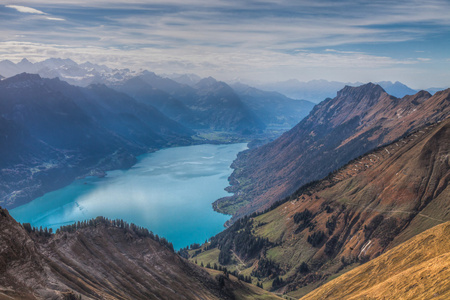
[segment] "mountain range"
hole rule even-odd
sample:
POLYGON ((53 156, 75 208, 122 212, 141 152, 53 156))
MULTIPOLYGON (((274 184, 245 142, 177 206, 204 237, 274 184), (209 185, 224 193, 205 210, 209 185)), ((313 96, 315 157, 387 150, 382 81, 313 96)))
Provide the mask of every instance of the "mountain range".
MULTIPOLYGON (((344 82, 321 80, 313 80, 306 82, 302 82, 295 79, 291 79, 286 81, 260 84, 258 83, 253 83, 252 85, 258 88, 269 91, 276 91, 294 99, 306 99, 315 103, 319 103, 327 98, 334 98, 337 92, 346 86, 351 86, 355 87, 364 84, 360 82, 349 83, 351 82, 344 82)), ((394 82, 388 81, 381 81, 376 83, 381 86, 386 92, 395 97, 401 98, 407 95, 417 94, 418 90, 413 89, 398 81, 394 82)), ((432 94, 433 94, 446 88, 427 88, 426 90, 432 94)))
MULTIPOLYGON (((147 71, 114 81, 76 86, 56 78, 48 79, 36 74, 24 73, 0 80, 0 204, 11 209, 48 191, 61 187, 82 176, 93 175, 102 176, 106 170, 131 167, 137 155, 162 148, 208 141, 199 137, 201 133, 217 134, 221 132, 251 139, 263 133, 265 129, 282 130, 297 124, 272 142, 243 152, 232 165, 234 169, 228 190, 236 194, 214 202, 214 209, 233 215, 226 229, 202 245, 192 245, 175 253, 170 242, 144 228, 118 220, 110 220, 102 217, 61 227, 56 233, 16 222, 5 209, 0 208, 0 299, 280 299, 267 290, 295 298, 318 299, 376 297, 430 298, 445 299, 449 292, 447 275, 449 203, 450 89, 431 94, 425 91, 398 98, 386 92, 380 85, 371 83, 355 87, 347 86, 338 91, 336 97, 326 99, 311 109, 311 103, 293 100, 275 92, 267 92, 241 84, 229 85, 211 78, 173 76, 174 80, 147 71)), ((32 68, 25 60, 22 65, 32 68)))
POLYGON ((181 84, 170 79, 161 77, 151 72, 144 72, 144 74, 130 79, 121 84, 116 85, 114 88, 128 94, 141 102, 152 105, 171 118, 184 125, 195 130, 206 130, 236 132, 247 134, 261 133, 265 129, 265 125, 252 111, 249 107, 245 105, 231 87, 210 77, 201 80, 192 87, 184 84, 181 84))
POLYGON ((393 141, 406 134, 428 124, 443 120, 448 117, 450 109, 450 89, 439 92, 432 96, 424 90, 414 95, 397 98, 388 94, 378 85, 370 83, 359 87, 346 87, 340 91, 334 99, 328 99, 315 106, 308 116, 293 128, 272 142, 257 148, 240 153, 232 166, 235 170, 230 178, 231 186, 227 189, 231 192, 239 192, 230 197, 224 198, 214 202, 215 209, 221 212, 233 214, 235 219, 254 212, 266 209, 276 202, 288 196, 301 186, 318 179, 339 168, 352 159, 359 156, 372 149, 393 141))
MULTIPOLYGON (((38 74, 42 77, 47 78, 53 78, 57 77, 73 85, 86 86, 96 83, 100 83, 108 85, 114 85, 125 81, 134 77, 151 73, 147 71, 135 71, 128 69, 117 69, 88 62, 79 64, 70 59, 51 58, 40 62, 33 63, 25 58, 16 64, 8 60, 0 61, 0 77, 10 77, 24 72, 29 73, 38 74)), ((264 91, 270 91, 280 93, 291 99, 302 99, 317 103, 322 101, 327 98, 335 98, 336 92, 347 86, 359 86, 364 83, 358 82, 345 82, 321 80, 312 80, 307 82, 303 82, 295 79, 285 81, 264 83, 254 82, 247 80, 234 80, 231 85, 242 84, 247 81, 251 82, 251 86, 264 91)), ((413 89, 398 81, 395 82, 387 81, 376 82, 389 94, 399 98, 417 93, 418 90, 413 89)), ((202 78, 194 74, 164 74, 162 77, 183 85, 195 86, 202 78)), ((432 94, 446 88, 431 87, 424 89, 432 94)))
POLYGON ((25 58, 16 64, 8 60, 0 61, 0 74, 4 77, 11 77, 23 73, 39 74, 41 77, 48 78, 53 78, 57 77, 73 85, 86 86, 95 83, 101 83, 105 84, 123 80, 137 75, 136 72, 126 69, 113 69, 103 65, 93 64, 89 62, 78 64, 70 59, 50 58, 40 62, 33 63, 25 58))
POLYGON ((45 192, 64 186, 80 176, 92 174, 102 175, 107 170, 129 167, 136 162, 135 155, 172 145, 185 145, 192 142, 191 137, 194 132, 170 119, 154 108, 140 103, 125 94, 117 92, 103 85, 92 85, 85 88, 72 86, 58 79, 45 79, 37 75, 24 73, 0 81, 1 138, 4 142, 0 144, 0 151, 3 155, 0 159, 0 197, 2 205, 11 208, 31 200, 45 192))
MULTIPOLYGON (((205 245, 202 251, 191 251, 191 259, 205 263, 221 263, 229 269, 236 269, 243 274, 250 274, 256 282, 262 282, 265 287, 299 298, 326 281, 377 257, 396 246, 401 245, 418 234, 439 224, 450 221, 450 190, 448 185, 450 174, 448 153, 450 149, 450 118, 432 125, 421 127, 406 136, 355 159, 323 179, 303 186, 284 200, 275 204, 264 212, 239 219, 228 229, 212 238, 210 243, 205 245)), ((337 285, 333 288, 340 290, 342 295, 357 288, 337 285)), ((359 268, 365 270, 365 276, 376 276, 368 272, 376 263, 369 262, 369 266, 359 268)), ((343 299, 326 290, 325 286, 323 290, 333 299, 343 299)), ((447 244, 444 249, 440 249, 437 253, 448 253, 449 249, 447 244)), ((377 273, 384 269, 385 264, 376 265, 377 273)), ((367 286, 360 282, 355 284, 360 290, 367 286)), ((444 278, 436 272, 432 275, 444 278)), ((434 284, 442 288, 442 284, 434 284)), ((323 299, 311 297, 307 299, 323 299)))

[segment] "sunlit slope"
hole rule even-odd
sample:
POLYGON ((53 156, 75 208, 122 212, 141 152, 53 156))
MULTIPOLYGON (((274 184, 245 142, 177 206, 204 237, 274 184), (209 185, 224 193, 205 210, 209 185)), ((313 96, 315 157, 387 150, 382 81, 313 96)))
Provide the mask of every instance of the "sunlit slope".
POLYGON ((381 255, 401 243, 430 228, 450 220, 450 191, 448 183, 450 178, 449 156, 450 142, 450 119, 422 128, 407 136, 358 158, 321 180, 305 186, 289 197, 281 204, 260 215, 238 220, 230 228, 211 239, 211 244, 205 245, 203 253, 192 253, 191 259, 204 264, 224 263, 229 270, 236 270, 247 276, 251 275, 253 282, 261 282, 266 289, 272 289, 299 298, 329 280, 381 255), (277 276, 283 279, 283 284, 272 284, 277 276))
POLYGON ((442 299, 450 299, 450 221, 436 226, 422 233, 394 248, 377 258, 335 279, 305 296, 301 300, 314 299, 442 299))

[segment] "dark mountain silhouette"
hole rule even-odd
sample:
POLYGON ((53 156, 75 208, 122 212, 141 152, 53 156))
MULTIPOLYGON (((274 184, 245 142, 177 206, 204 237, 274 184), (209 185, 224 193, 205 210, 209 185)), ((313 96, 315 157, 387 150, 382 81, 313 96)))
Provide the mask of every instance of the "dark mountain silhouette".
POLYGON ((87 88, 75 87, 57 79, 44 79, 37 75, 23 73, 0 82, 0 105, 2 129, 0 138, 7 142, 0 144, 1 186, 0 203, 7 207, 14 207, 38 196, 45 192, 64 186, 78 176, 100 174, 107 170, 130 167, 135 161, 134 156, 167 146, 190 143, 193 132, 163 115, 153 107, 139 103, 128 96, 117 92, 102 85, 94 85, 87 88))

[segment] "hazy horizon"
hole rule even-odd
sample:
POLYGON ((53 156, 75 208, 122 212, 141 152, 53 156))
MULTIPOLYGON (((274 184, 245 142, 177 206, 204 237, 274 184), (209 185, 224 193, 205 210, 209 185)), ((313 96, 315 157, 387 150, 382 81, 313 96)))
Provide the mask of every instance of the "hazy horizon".
POLYGON ((450 3, 444 0, 422 1, 339 1, 276 1, 272 0, 239 2, 235 1, 184 1, 176 0, 147 2, 143 0, 125 1, 84 0, 76 1, 54 1, 44 0, 37 3, 30 1, 13 1, 0 5, 0 15, 5 25, 0 30, 0 58, 17 62, 25 57, 34 63, 52 57, 73 59, 77 64, 87 61, 115 68, 147 69, 158 74, 193 73, 203 77, 211 76, 219 80, 228 81, 232 80, 274 82, 295 79, 303 82, 320 79, 343 82, 360 82, 399 81, 415 89, 449 86, 450 80, 450 18, 450 3))

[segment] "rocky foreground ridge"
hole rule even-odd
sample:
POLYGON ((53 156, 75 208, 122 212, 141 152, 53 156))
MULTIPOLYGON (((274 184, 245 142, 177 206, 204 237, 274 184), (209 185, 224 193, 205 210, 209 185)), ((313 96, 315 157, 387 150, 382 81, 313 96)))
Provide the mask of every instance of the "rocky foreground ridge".
POLYGON ((171 248, 169 242, 150 233, 144 229, 118 221, 113 221, 102 218, 67 226, 55 234, 51 234, 46 231, 37 231, 28 226, 17 223, 9 214, 7 210, 0 208, 0 299, 218 299, 279 299, 256 287, 239 281, 231 275, 227 276, 218 272, 212 274, 180 257, 171 248))

